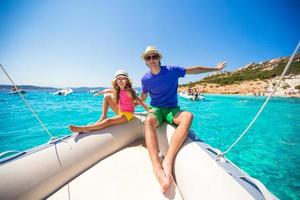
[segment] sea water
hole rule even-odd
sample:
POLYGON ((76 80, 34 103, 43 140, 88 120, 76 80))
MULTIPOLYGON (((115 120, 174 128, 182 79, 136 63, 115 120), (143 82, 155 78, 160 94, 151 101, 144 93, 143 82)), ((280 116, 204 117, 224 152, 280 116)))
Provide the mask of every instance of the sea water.
MULTIPOLYGON (((300 103, 300 99, 286 98, 272 98, 254 125, 241 140, 226 156, 228 158, 243 170, 253 177, 263 182, 270 191, 282 199, 300 199, 300 103)), ((262 97, 227 95, 205 95, 205 101, 191 101, 179 97, 179 102, 181 109, 191 111, 195 117, 191 129, 205 142, 218 149, 225 151, 245 129, 258 111, 266 98, 262 97)), ((52 95, 53 91, 34 90, 26 92, 25 97, 49 130, 55 136, 61 136, 71 134, 67 127, 70 124, 83 125, 97 121, 101 114, 101 107, 103 100, 103 96, 94 97, 90 92, 75 92, 67 96, 58 96, 52 95)), ((0 152, 11 150, 25 150, 47 142, 50 138, 42 128, 18 95, 8 95, 8 91, 0 91, 0 152)), ((144 111, 140 105, 135 111, 144 111)), ((112 116, 112 110, 107 115, 112 116)))

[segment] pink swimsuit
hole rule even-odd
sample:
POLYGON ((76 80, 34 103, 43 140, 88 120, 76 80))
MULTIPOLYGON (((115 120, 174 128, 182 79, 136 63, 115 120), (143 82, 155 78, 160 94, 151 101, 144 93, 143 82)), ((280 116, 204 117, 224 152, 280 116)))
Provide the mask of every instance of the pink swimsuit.
POLYGON ((120 111, 125 112, 129 112, 134 113, 135 108, 135 104, 133 103, 132 99, 128 94, 127 90, 120 90, 119 97, 119 105, 120 111))

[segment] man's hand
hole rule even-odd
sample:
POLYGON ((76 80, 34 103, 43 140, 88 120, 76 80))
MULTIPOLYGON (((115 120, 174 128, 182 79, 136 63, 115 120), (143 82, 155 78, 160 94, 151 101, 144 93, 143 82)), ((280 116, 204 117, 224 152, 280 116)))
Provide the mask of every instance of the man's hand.
POLYGON ((149 112, 147 113, 155 113, 155 110, 151 109, 147 111, 149 112))
POLYGON ((225 61, 218 63, 216 67, 218 71, 220 71, 227 66, 227 62, 225 61))

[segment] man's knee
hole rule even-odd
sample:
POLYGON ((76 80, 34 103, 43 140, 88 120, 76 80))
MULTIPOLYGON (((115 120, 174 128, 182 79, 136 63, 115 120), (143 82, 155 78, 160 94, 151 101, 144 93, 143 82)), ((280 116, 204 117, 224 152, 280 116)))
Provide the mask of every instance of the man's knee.
POLYGON ((193 114, 191 112, 185 111, 182 113, 182 116, 181 121, 184 122, 182 121, 187 122, 192 122, 193 118, 193 114))
POLYGON ((187 112, 186 114, 186 118, 191 121, 192 121, 194 116, 193 115, 191 112, 187 112))
POLYGON ((150 126, 155 127, 157 123, 157 122, 156 118, 148 116, 147 116, 145 120, 145 126, 150 126))

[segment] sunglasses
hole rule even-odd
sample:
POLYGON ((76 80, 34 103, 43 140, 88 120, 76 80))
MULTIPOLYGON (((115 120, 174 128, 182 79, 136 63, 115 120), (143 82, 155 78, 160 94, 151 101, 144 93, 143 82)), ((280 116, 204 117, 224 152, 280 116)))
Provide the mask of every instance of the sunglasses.
POLYGON ((159 55, 155 54, 156 55, 146 56, 145 59, 146 61, 150 61, 151 59, 156 60, 157 60, 161 57, 159 55))

